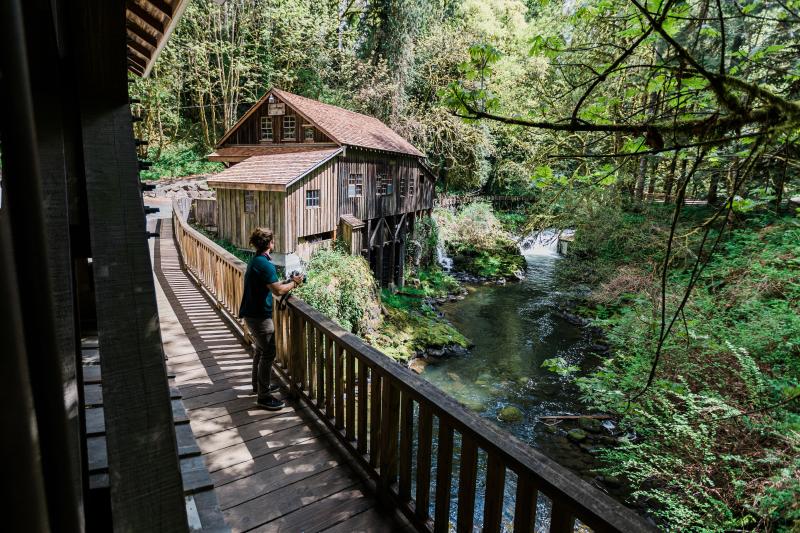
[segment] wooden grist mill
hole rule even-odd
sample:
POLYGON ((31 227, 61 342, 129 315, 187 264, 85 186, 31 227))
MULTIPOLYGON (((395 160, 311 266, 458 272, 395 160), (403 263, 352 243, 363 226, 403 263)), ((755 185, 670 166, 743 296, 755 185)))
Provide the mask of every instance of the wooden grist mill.
POLYGON ((402 285, 406 240, 416 220, 433 209, 435 176, 424 163, 422 153, 377 119, 274 88, 266 93, 224 136, 208 159, 223 162, 230 167, 207 181, 217 192, 218 226, 219 236, 244 249, 251 229, 260 225, 271 227, 277 237, 273 256, 277 264, 286 267, 308 260, 315 249, 330 245, 337 237, 343 239, 352 254, 362 255, 368 260, 381 286, 402 285))

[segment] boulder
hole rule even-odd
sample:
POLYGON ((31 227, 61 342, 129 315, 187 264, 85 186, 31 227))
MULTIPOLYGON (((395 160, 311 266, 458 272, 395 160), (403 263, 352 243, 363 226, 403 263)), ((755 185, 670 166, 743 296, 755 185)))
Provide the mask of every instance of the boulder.
POLYGON ((437 349, 431 348, 427 350, 427 355, 432 357, 439 358, 443 357, 444 355, 444 350, 442 349, 437 349))
POLYGON ((497 417, 499 421, 508 422, 517 422, 523 419, 523 413, 517 407, 511 406, 506 406, 500 410, 497 417))
POLYGON ((428 362, 424 359, 419 358, 415 358, 410 361, 408 366, 410 370, 420 375, 424 371, 428 364, 428 362))
POLYGON ((581 442, 587 438, 587 434, 584 430, 577 428, 568 431, 567 434, 568 438, 574 442, 581 442))
POLYGON ((602 423, 600 420, 591 418, 579 418, 579 424, 580 428, 586 431, 593 433, 600 433, 602 430, 602 423))

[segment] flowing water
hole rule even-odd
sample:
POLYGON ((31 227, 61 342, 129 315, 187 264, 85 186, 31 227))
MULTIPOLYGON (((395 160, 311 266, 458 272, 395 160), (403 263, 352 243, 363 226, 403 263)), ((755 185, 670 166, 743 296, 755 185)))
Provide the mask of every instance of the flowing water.
MULTIPOLYGON (((470 287, 470 293, 464 300, 443 304, 440 308, 448 320, 474 343, 468 354, 442 360, 427 367, 422 376, 473 410, 586 479, 591 480, 595 475, 591 470, 598 465, 585 442, 583 448, 566 438, 563 431, 555 431, 538 420, 538 416, 586 413, 578 398, 578 392, 568 379, 541 367, 544 360, 562 357, 566 364, 578 366, 584 371, 597 365, 600 360, 589 352, 591 341, 583 329, 562 318, 558 304, 579 295, 575 289, 558 286, 556 275, 561 259, 556 252, 557 233, 545 231, 521 242, 521 250, 527 261, 526 276, 518 283, 470 287), (516 407, 522 414, 520 421, 504 422, 498 420, 499 410, 509 406, 516 407)), ((506 488, 507 517, 513 508, 513 478, 506 488)), ((539 499, 540 516, 547 517, 547 503, 539 499)), ((476 504, 476 520, 480 522, 482 502, 476 504)))

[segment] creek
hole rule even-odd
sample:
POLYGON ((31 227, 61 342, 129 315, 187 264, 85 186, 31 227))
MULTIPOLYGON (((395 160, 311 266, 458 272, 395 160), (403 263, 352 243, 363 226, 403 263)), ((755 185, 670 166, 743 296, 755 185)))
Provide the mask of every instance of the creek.
MULTIPOLYGON (((475 412, 501 427, 591 483, 619 497, 624 493, 624 487, 602 483, 593 470, 600 465, 595 455, 603 440, 612 441, 613 424, 609 421, 594 424, 591 431, 582 431, 583 439, 568 438, 566 430, 579 428, 577 423, 549 426, 539 420, 539 416, 587 413, 571 377, 560 375, 542 367, 544 360, 560 357, 564 364, 580 367, 579 375, 598 366, 600 358, 591 351, 592 340, 585 329, 566 318, 559 308, 565 301, 586 295, 580 289, 559 286, 557 274, 561 258, 556 252, 557 234, 547 230, 522 241, 521 250, 527 262, 526 276, 518 283, 467 286, 469 293, 464 300, 444 303, 439 307, 446 318, 475 344, 466 355, 443 359, 427 366, 422 376, 475 412), (498 415, 506 407, 513 407, 518 420, 499 421, 498 415)), ((546 529, 544 524, 549 514, 549 502, 539 497, 537 530, 546 529)), ((513 509, 514 480, 512 475, 506 485, 506 517, 510 521, 513 509)), ((481 520, 482 500, 476 503, 476 524, 481 520)), ((478 493, 484 490, 479 481, 478 493)))

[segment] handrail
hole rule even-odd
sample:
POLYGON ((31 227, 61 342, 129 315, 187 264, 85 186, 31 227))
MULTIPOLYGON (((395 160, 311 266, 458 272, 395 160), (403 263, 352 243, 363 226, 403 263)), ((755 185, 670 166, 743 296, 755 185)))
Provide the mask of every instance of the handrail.
MULTIPOLYGON (((278 370, 291 383, 291 393, 305 401, 332 430, 352 456, 372 476, 382 500, 398 507, 420 531, 447 531, 450 526, 453 467, 458 464, 458 502, 455 508, 457 531, 473 531, 479 453, 487 456, 486 482, 482 530, 492 532, 502 530, 506 480, 510 471, 517 475, 514 503, 514 532, 534 531, 538 491, 552 500, 550 532, 573 532, 576 518, 595 531, 649 531, 654 529, 642 518, 531 447, 474 414, 422 378, 402 367, 298 298, 291 298, 285 309, 274 308, 278 370), (437 444, 435 495, 431 500, 432 452, 435 437, 437 444), (456 434, 460 435, 460 450, 454 446, 456 434), (412 450, 416 449, 416 468, 412 450)), ((223 307, 235 318, 237 309, 231 306, 234 284, 241 284, 245 265, 174 215, 176 238, 184 262, 215 296, 227 299, 223 307), (232 279, 220 281, 220 274, 232 279), (207 254, 218 257, 210 261, 207 254)))
POLYGON ((435 206, 445 208, 454 207, 458 207, 462 205, 477 202, 487 202, 497 204, 518 204, 530 200, 530 197, 523 196, 505 195, 442 195, 435 198, 435 206))

